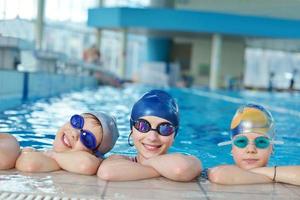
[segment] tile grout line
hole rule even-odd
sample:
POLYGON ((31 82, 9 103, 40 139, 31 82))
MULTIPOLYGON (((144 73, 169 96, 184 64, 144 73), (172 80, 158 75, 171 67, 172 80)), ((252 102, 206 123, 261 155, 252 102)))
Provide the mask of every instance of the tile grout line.
POLYGON ((300 196, 298 193, 297 193, 292 189, 288 187, 284 184, 280 183, 277 184, 279 184, 285 188, 293 193, 294 195, 299 196, 300 196))
POLYGON ((200 182, 200 178, 198 179, 197 180, 197 184, 202 192, 205 194, 205 198, 208 200, 210 200, 210 199, 207 194, 207 193, 203 187, 202 186, 200 182))
POLYGON ((101 195, 101 199, 105 199, 104 198, 106 194, 107 189, 108 187, 109 181, 106 181, 103 191, 101 195))

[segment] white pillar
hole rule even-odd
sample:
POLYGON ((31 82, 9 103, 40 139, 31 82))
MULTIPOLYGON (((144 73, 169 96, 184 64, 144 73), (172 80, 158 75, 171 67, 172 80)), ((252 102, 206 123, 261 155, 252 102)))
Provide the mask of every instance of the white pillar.
POLYGON ((37 13, 35 29, 36 30, 35 33, 36 33, 35 38, 36 47, 37 49, 41 49, 42 48, 43 40, 44 21, 44 16, 45 0, 38 0, 37 13))
MULTIPOLYGON (((100 50, 101 50, 101 36, 102 38, 101 33, 101 29, 99 28, 97 28, 96 33, 96 48, 100 50)), ((103 7, 103 0, 99 0, 98 3, 98 7, 103 7)))
POLYGON ((127 36, 128 34, 126 29, 123 29, 122 31, 121 44, 120 61, 119 70, 119 74, 122 78, 126 78, 127 62, 127 45, 128 41, 127 36))
POLYGON ((210 89, 217 89, 218 87, 219 77, 219 73, 221 66, 221 59, 222 41, 222 36, 219 34, 214 34, 212 38, 212 46, 211 57, 210 76, 209 85, 210 89))

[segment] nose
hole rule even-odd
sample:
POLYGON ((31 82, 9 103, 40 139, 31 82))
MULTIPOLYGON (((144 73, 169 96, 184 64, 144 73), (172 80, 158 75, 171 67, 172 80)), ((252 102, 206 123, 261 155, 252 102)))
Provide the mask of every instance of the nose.
POLYGON ((249 143, 246 148, 247 148, 246 151, 247 149, 247 153, 257 153, 257 150, 255 144, 251 143, 249 143))
POLYGON ((158 135, 157 131, 153 130, 152 130, 148 132, 147 139, 151 141, 156 141, 158 139, 158 135))
POLYGON ((79 130, 73 128, 70 132, 70 135, 73 141, 78 141, 80 132, 79 130))

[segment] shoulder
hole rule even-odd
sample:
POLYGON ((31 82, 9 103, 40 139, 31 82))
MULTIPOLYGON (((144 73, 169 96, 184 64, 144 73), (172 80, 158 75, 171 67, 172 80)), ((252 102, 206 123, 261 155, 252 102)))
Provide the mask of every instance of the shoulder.
POLYGON ((120 155, 114 154, 116 155, 111 155, 107 158, 105 159, 112 160, 122 159, 127 160, 131 160, 131 158, 127 156, 121 155, 120 155))

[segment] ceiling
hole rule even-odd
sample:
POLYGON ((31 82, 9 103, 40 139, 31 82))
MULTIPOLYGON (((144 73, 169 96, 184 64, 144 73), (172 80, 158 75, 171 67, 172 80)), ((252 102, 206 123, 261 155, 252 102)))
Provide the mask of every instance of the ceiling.
POLYGON ((300 20, 300 0, 175 0, 175 7, 184 9, 201 10, 212 11, 229 13, 234 14, 234 13, 239 14, 260 16, 264 16, 280 18, 293 19, 300 20))

